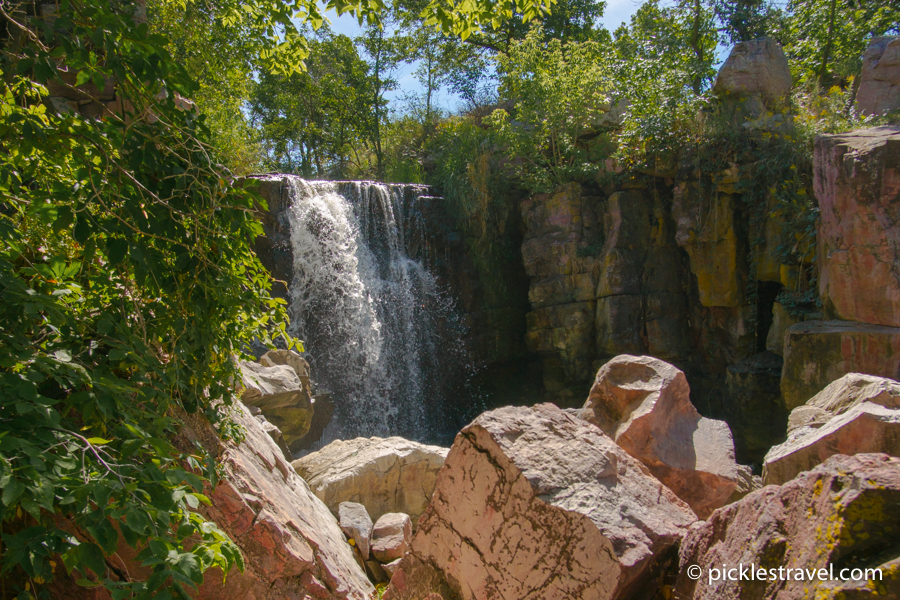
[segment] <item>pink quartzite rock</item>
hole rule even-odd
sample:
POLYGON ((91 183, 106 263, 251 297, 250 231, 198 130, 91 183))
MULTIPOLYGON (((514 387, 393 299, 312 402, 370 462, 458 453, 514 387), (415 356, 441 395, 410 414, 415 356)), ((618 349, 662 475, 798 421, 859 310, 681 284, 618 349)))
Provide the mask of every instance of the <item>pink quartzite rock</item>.
POLYGON ((740 96, 759 95, 766 100, 770 100, 785 97, 790 93, 792 82, 788 62, 779 43, 772 38, 766 37, 736 44, 718 73, 713 90, 718 94, 726 93, 740 96))
POLYGON ((548 403, 532 407, 506 407, 482 414, 458 434, 438 481, 431 503, 421 518, 410 552, 403 559, 384 598, 388 600, 418 600, 436 591, 445 599, 577 599, 585 600, 650 597, 659 585, 656 569, 695 518, 689 507, 655 479, 641 463, 627 454, 598 428, 548 403))
POLYGON ((284 459, 280 450, 243 406, 237 404, 235 411, 235 421, 246 429, 246 440, 239 445, 226 444, 218 461, 224 471, 224 478, 210 498, 212 505, 207 514, 237 542, 245 556, 247 568, 243 574, 231 572, 223 587, 221 578, 212 573, 208 575, 197 599, 241 598, 258 600, 297 597, 366 599, 373 588, 358 565, 333 515, 284 459))
POLYGON ((854 456, 838 455, 782 486, 767 486, 730 505, 715 511, 707 521, 695 523, 680 546, 678 576, 672 598, 699 600, 757 600, 898 598, 900 593, 900 549, 897 545, 900 529, 900 460, 883 454, 861 454, 854 456), (844 568, 882 568, 882 581, 820 581, 818 569, 827 577, 830 564, 836 579, 844 568), (746 577, 740 581, 740 571, 731 572, 735 580, 710 581, 710 569, 737 568, 742 562, 746 577), (701 567, 702 574, 696 581, 688 577, 692 566, 701 567), (755 565, 756 580, 749 576, 750 564, 755 565), (766 569, 766 582, 758 574, 758 569, 766 569), (803 569, 802 580, 798 581, 798 569, 803 569))
POLYGON ((871 40, 864 56, 859 88, 856 95, 857 111, 863 115, 880 115, 891 111, 900 109, 900 37, 875 37, 871 40))
MULTIPOLYGON (((223 584, 223 573, 217 569, 208 570, 198 591, 189 594, 195 600, 367 600, 374 589, 356 560, 334 517, 285 460, 281 451, 245 406, 238 403, 234 406, 233 418, 246 432, 246 439, 239 444, 221 441, 204 416, 182 414, 186 426, 176 443, 192 450, 194 441, 201 443, 217 461, 223 477, 213 492, 206 491, 212 505, 201 510, 208 519, 214 521, 239 547, 245 562, 243 574, 234 567, 223 584)), ((134 561, 135 551, 121 542, 116 554, 108 558, 111 565, 135 578, 148 578, 151 571, 134 561)), ((89 589, 61 581, 63 588, 50 595, 57 600, 110 600, 102 589, 89 589)))
POLYGON ((735 459, 732 435, 726 423, 701 417, 689 399, 690 390, 684 374, 673 366, 653 357, 621 355, 607 362, 598 372, 584 409, 583 418, 599 427, 627 452, 645 464, 655 476, 686 502, 702 519, 726 502, 734 490, 739 476, 735 459))
POLYGON ((408 551, 412 538, 412 523, 409 515, 402 513, 388 513, 381 516, 375 524, 373 533, 372 552, 376 559, 382 563, 388 563, 400 558, 408 551))
POLYGON ((839 453, 849 455, 871 452, 880 452, 900 457, 900 383, 889 379, 855 373, 851 373, 832 383, 806 403, 791 412, 787 441, 771 448, 766 456, 763 475, 766 484, 781 484, 791 479, 801 472, 812 469, 829 457, 839 453))
POLYGON ((900 327, 900 127, 877 127, 857 130, 842 134, 817 136, 815 143, 814 172, 814 190, 822 213, 818 234, 819 290, 826 310, 836 318, 860 322, 900 327))
POLYGON ((792 326, 787 329, 781 383, 782 398, 786 408, 791 409, 802 405, 832 382, 849 373, 859 373, 900 380, 900 327, 891 327, 846 321, 805 321, 792 326))

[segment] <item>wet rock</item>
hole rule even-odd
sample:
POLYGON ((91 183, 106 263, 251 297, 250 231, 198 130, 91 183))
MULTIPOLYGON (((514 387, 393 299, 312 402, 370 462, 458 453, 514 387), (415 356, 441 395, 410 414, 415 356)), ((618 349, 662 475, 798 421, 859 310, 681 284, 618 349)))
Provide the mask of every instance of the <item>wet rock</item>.
POLYGON ((746 96, 760 96, 767 104, 771 101, 785 98, 791 91, 792 81, 788 63, 780 44, 772 38, 766 37, 758 39, 736 43, 718 73, 713 88, 714 92, 719 95, 746 96))
POLYGON ((851 373, 832 383, 802 406, 796 408, 791 412, 787 442, 771 448, 766 457, 764 479, 767 484, 780 484, 793 478, 796 474, 813 468, 832 455, 840 453, 850 455, 869 452, 881 452, 900 456, 900 383, 889 379, 851 373))
MULTIPOLYGON (((875 127, 834 135, 821 135, 816 137, 814 159, 814 190, 822 214, 818 233, 819 291, 827 314, 839 319, 900 327, 900 183, 900 127, 875 127)), ((900 59, 900 39, 893 43, 900 59)))
POLYGON ((370 555, 370 542, 372 538, 374 525, 365 507, 359 503, 349 502, 341 502, 338 509, 339 526, 348 539, 352 539, 359 550, 363 560, 368 560, 370 555))
POLYGON ((780 384, 783 358, 770 352, 762 352, 728 367, 726 374, 726 394, 725 417, 734 435, 738 460, 761 465, 766 452, 773 445, 785 440, 788 413, 781 401, 780 384))
POLYGON ((863 57, 863 63, 858 90, 856 96, 856 109, 862 115, 881 115, 900 108, 900 37, 873 37, 863 57))
POLYGON ((289 446, 296 440, 302 438, 309 430, 313 414, 313 407, 308 387, 304 387, 294 368, 285 365, 265 366, 254 362, 241 361, 240 365, 244 388, 241 398, 245 405, 259 407, 266 419, 277 427, 283 435, 285 443, 289 446))
POLYGON ((597 373, 594 385, 584 406, 584 419, 596 425, 632 456, 644 463, 654 475, 690 506, 702 519, 724 504, 734 491, 738 477, 732 435, 726 423, 701 417, 689 399, 690 389, 683 373, 673 366, 653 357, 622 355, 607 362, 597 373))
POLYGON ((786 408, 792 409, 805 403, 829 384, 847 373, 860 373, 900 380, 900 328, 845 321, 806 321, 790 327, 787 332, 781 384, 782 398, 786 408))
POLYGON ((372 553, 377 560, 382 564, 391 562, 402 557, 409 549, 412 538, 412 523, 409 515, 402 513, 388 513, 381 516, 375 524, 373 532, 372 553))
POLYGON ((854 456, 834 456, 814 469, 781 486, 767 486, 732 504, 718 510, 706 521, 693 525, 680 546, 678 576, 673 597, 700 600, 728 598, 739 600, 810 598, 848 598, 897 597, 900 587, 896 574, 898 553, 896 542, 900 533, 900 460, 883 454, 861 454, 854 456), (819 581, 817 569, 825 569, 824 576, 829 577, 829 566, 837 579, 843 568, 883 568, 884 581, 864 582, 819 581), (742 581, 739 571, 733 571, 734 580, 727 580, 710 569, 735 568, 743 564, 746 576, 742 581), (751 564, 767 572, 752 580, 748 571, 751 564), (699 566, 703 573, 697 581, 690 578, 688 568, 699 566), (799 579, 796 569, 804 569, 799 579))
POLYGON ((507 407, 482 414, 458 434, 438 481, 432 501, 421 520, 410 551, 403 559, 384 598, 391 600, 419 600, 429 593, 439 593, 444 598, 570 598, 593 599, 650 597, 659 586, 657 568, 695 517, 690 508, 596 427, 548 403, 529 408, 507 407))
POLYGON ((383 438, 372 437, 332 442, 320 450, 296 460, 292 464, 300 475, 309 483, 312 490, 335 514, 342 501, 361 503, 376 520, 385 513, 403 512, 416 519, 421 515, 428 503, 435 484, 437 474, 444 462, 448 449, 413 442, 399 437, 383 438))

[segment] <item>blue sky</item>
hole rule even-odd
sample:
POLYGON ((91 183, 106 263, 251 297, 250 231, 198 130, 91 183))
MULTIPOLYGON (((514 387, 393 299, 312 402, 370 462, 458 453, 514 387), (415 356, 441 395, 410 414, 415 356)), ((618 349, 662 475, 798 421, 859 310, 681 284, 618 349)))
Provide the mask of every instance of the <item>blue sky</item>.
MULTIPOLYGON (((607 5, 601 22, 608 30, 613 31, 623 22, 628 22, 643 0, 607 0, 607 5)), ((402 100, 404 96, 413 93, 420 93, 422 88, 413 75, 416 65, 403 65, 395 75, 399 83, 398 89, 385 95, 391 102, 393 107, 402 110, 402 100)), ((332 12, 328 14, 334 32, 354 37, 359 34, 361 30, 354 18, 346 14, 336 18, 332 12)), ((458 102, 458 99, 443 91, 437 99, 438 105, 449 110, 455 109, 458 102)))

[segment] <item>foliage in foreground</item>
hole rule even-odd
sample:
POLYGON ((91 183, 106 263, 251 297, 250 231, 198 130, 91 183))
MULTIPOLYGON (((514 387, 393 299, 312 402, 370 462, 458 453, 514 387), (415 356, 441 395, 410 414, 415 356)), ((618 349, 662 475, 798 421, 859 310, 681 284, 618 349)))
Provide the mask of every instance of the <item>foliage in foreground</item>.
MULTIPOLYGON (((243 568, 240 550, 218 527, 201 516, 205 490, 216 485, 217 469, 213 458, 179 434, 183 413, 199 413, 217 425, 224 438, 241 436, 227 414, 239 375, 235 360, 255 337, 271 345, 270 332, 286 336, 283 303, 269 296, 269 277, 249 246, 262 229, 254 215, 261 202, 239 186, 218 162, 224 154, 240 164, 246 152, 211 147, 207 117, 183 101, 195 96, 208 103, 192 76, 202 71, 203 58, 187 52, 173 60, 169 41, 135 19, 138 3, 100 0, 62 0, 54 5, 21 0, 0 2, 0 388, 0 598, 50 597, 54 579, 65 571, 82 586, 106 588, 114 598, 186 598, 210 567, 243 568), (127 545, 151 574, 147 579, 131 576, 116 553, 127 545), (114 102, 92 104, 90 118, 60 96, 75 94, 85 101, 96 100, 105 89, 114 91, 114 102)), ((226 0, 213 4, 191 0, 160 0, 154 8, 178 8, 214 22, 211 37, 226 54, 215 65, 243 65, 287 76, 301 68, 307 47, 301 27, 321 25, 321 10, 332 9, 376 22, 386 6, 378 0, 331 0, 323 5, 302 0, 226 0)), ((547 10, 547 0, 447 3, 434 0, 422 14, 447 33, 468 35, 480 24, 517 11, 533 16, 547 10)), ((180 41, 206 39, 195 30, 180 41)), ((214 65, 204 74, 215 81, 214 65)))
POLYGON ((0 521, 2 528, 2 597, 48 597, 46 584, 65 569, 83 586, 106 586, 115 598, 182 597, 201 582, 206 568, 242 566, 240 551, 226 535, 196 511, 206 500, 203 488, 216 482, 216 464, 200 449, 174 447, 181 412, 201 412, 228 431, 211 399, 232 403, 230 380, 239 376, 233 359, 255 335, 264 339, 272 317, 285 324, 284 312, 268 294, 268 276, 248 246, 261 229, 254 217, 255 198, 234 186, 215 165, 202 118, 195 111, 178 109, 177 94, 191 95, 194 85, 162 49, 165 42, 134 22, 126 4, 115 11, 103 0, 63 3, 53 17, 2 9, 9 37, 3 53, 0 113, 0 386, 0 521), (102 90, 108 81, 116 82, 117 108, 94 120, 68 110, 48 110, 47 85, 63 86, 67 82, 102 90), (132 579, 112 556, 123 542, 137 550, 137 560, 153 572, 146 581, 132 579))

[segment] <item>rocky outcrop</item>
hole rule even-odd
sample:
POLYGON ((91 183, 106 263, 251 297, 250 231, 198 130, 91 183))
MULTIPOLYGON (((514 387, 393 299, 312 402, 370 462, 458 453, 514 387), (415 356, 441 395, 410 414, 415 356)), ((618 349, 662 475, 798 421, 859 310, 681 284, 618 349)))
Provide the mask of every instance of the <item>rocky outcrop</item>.
MULTIPOLYGON (((244 388, 241 398, 245 405, 259 408, 265 418, 279 429, 284 437, 284 442, 290 447, 292 443, 303 438, 309 430, 313 415, 313 405, 309 387, 308 364, 306 368, 306 386, 302 381, 295 368, 284 364, 272 364, 268 366, 243 360, 240 364, 244 388)), ((305 365, 306 361, 295 355, 305 365)))
POLYGON ((689 339, 686 258, 676 245, 674 224, 669 213, 667 193, 636 189, 614 192, 605 201, 587 194, 575 184, 559 188, 555 193, 535 196, 521 203, 526 232, 522 253, 527 271, 532 280, 529 297, 533 310, 528 316, 528 348, 542 356, 545 388, 566 404, 584 395, 595 371, 597 360, 623 353, 650 353, 670 360, 682 359, 691 352, 689 339))
MULTIPOLYGON (((833 135, 820 135, 815 140, 814 190, 822 214, 818 232, 819 288, 826 314, 834 318, 896 327, 900 327, 900 127, 877 127, 833 135)), ((900 60, 900 38, 893 45, 900 60)))
POLYGON ((701 417, 689 399, 690 389, 683 373, 674 366, 652 357, 623 355, 610 360, 599 370, 581 417, 596 425, 628 453, 642 462, 663 483, 690 506, 702 519, 724 504, 734 491, 738 476, 731 433, 726 423, 701 417))
POLYGON ((862 71, 859 78, 859 87, 856 94, 856 109, 862 115, 880 115, 900 109, 900 37, 873 37, 863 57, 862 71))
POLYGON ((719 70, 713 88, 715 93, 721 95, 748 96, 758 96, 767 102, 785 98, 791 91, 792 81, 788 63, 780 44, 771 37, 736 43, 725 62, 719 70))
POLYGON ((790 327, 787 334, 781 383, 782 399, 788 410, 803 404, 835 380, 848 373, 860 373, 900 380, 900 328, 844 321, 806 321, 790 327))
MULTIPOLYGON (((678 578, 672 597, 705 600, 728 598, 747 600, 776 599, 897 597, 900 592, 900 578, 896 575, 900 551, 896 545, 900 530, 900 460, 881 454, 861 454, 854 456, 834 456, 821 465, 782 486, 768 486, 749 495, 736 503, 717 510, 707 521, 694 524, 682 543, 679 554, 678 578), (882 568, 883 580, 869 574, 868 581, 831 581, 829 576, 840 578, 842 569, 882 568), (702 570, 698 579, 690 577, 698 567, 702 570), (735 570, 723 575, 722 568, 735 570), (756 577, 751 578, 751 564, 756 577)), ((846 570, 847 579, 856 574, 846 570)))
POLYGON ((600 429, 549 404, 526 408, 506 407, 482 414, 459 433, 439 477, 433 500, 421 519, 409 553, 404 557, 384 598, 391 600, 419 600, 434 592, 446 600, 496 598, 577 598, 586 599, 650 597, 659 586, 657 567, 664 563, 688 525, 696 519, 690 508, 658 482, 641 463, 622 450, 600 429))
POLYGON ((285 460, 272 440, 243 406, 235 405, 234 420, 246 430, 245 440, 238 445, 231 442, 221 443, 209 424, 195 418, 188 435, 203 441, 217 458, 224 477, 209 497, 212 504, 207 510, 207 517, 215 521, 240 547, 246 562, 245 573, 230 572, 223 585, 220 573, 209 572, 195 599, 237 598, 278 599, 290 597, 332 599, 347 598, 365 600, 373 589, 354 558, 334 517, 285 460))
POLYGON ((851 373, 835 381, 806 403, 791 412, 788 438, 786 442, 770 449, 765 459, 764 480, 766 484, 781 484, 793 478, 799 473, 813 468, 829 457, 839 453, 849 455, 871 452, 881 452, 900 456, 900 383, 889 379, 851 373))
POLYGON ((416 520, 425 510, 435 485, 436 477, 448 452, 446 448, 425 445, 398 437, 384 438, 371 437, 332 442, 320 450, 296 460, 292 463, 296 470, 309 484, 314 493, 336 514, 341 502, 355 502, 365 506, 369 514, 376 519, 387 513, 404 512, 416 520))

